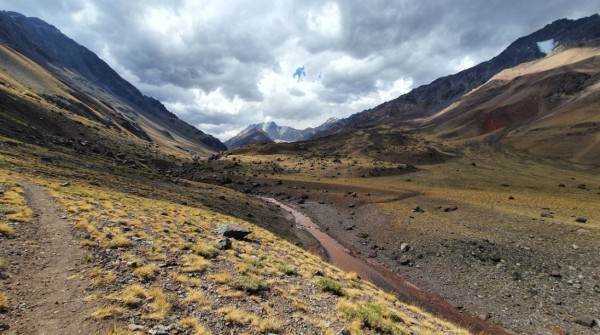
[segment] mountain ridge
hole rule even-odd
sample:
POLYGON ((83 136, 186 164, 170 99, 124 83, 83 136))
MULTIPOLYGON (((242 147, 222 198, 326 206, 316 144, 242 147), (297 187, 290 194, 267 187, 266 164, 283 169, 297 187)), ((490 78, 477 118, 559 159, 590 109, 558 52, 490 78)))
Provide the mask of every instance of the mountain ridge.
POLYGON ((426 85, 422 85, 395 99, 355 114, 340 120, 325 131, 315 134, 312 138, 318 138, 341 132, 384 124, 390 124, 399 125, 416 119, 430 116, 446 107, 473 89, 485 83, 496 74, 505 69, 546 56, 539 48, 537 43, 552 39, 560 45, 589 40, 600 37, 600 15, 596 14, 576 20, 562 19, 556 20, 533 33, 519 38, 513 42, 501 53, 489 60, 457 73, 439 78, 426 85))
MULTIPOLYGON (((8 46, 38 64, 57 77, 74 90, 78 90, 94 96, 135 123, 135 119, 141 115, 151 123, 147 125, 142 124, 141 128, 153 128, 157 132, 164 129, 179 136, 185 141, 193 152, 194 146, 203 147, 213 152, 227 149, 218 139, 204 133, 181 120, 174 114, 168 111, 164 105, 156 99, 144 95, 135 87, 124 79, 105 62, 94 53, 62 33, 55 27, 38 18, 31 18, 15 12, 0 11, 0 43, 8 46)), ((151 134, 155 131, 146 130, 151 134)))

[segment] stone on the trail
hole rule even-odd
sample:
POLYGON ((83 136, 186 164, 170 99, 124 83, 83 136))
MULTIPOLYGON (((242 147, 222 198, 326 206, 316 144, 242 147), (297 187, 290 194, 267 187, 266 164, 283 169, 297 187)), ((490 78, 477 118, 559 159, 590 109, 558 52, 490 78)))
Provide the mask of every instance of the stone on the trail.
POLYGON ((145 329, 145 327, 141 325, 133 324, 129 324, 128 327, 129 330, 134 331, 141 331, 145 329))
POLYGON ((347 207, 352 208, 353 208, 357 205, 354 204, 351 204, 347 207))
POLYGON ((419 206, 416 206, 412 211, 415 212, 422 213, 426 212, 419 206))
POLYGON ((515 199, 514 196, 509 196, 508 199, 510 200, 514 200, 515 199))
POLYGON ((583 217, 577 217, 575 221, 579 223, 585 223, 587 222, 587 218, 583 217))
POLYGON ((221 234, 222 236, 237 239, 244 239, 247 235, 251 233, 251 231, 239 225, 231 223, 227 224, 223 224, 216 227, 217 232, 221 234))
POLYGON ((580 184, 576 187, 579 189, 586 189, 586 184, 580 184))
POLYGON ((343 328, 336 333, 336 335, 351 335, 351 333, 348 328, 345 327, 343 328))
POLYGON ((356 235, 360 238, 364 238, 362 239, 367 238, 370 236, 366 233, 359 233, 356 235))
POLYGON ((446 207, 444 210, 444 212, 450 212, 455 211, 459 208, 455 205, 449 207, 446 207))
POLYGON ((410 249, 410 245, 407 243, 402 243, 400 246, 400 251, 404 253, 404 252, 408 252, 410 249))
POLYGON ((592 317, 586 316, 581 316, 574 320, 575 324, 576 323, 583 326, 591 328, 596 324, 596 319, 595 321, 592 317))
POLYGON ((60 187, 66 187, 70 186, 70 182, 64 182, 60 184, 60 187))
POLYGON ((349 231, 354 229, 355 227, 355 225, 347 225, 349 226, 345 226, 344 229, 349 231))
POLYGON ((402 255, 398 261, 400 265, 401 265, 405 266, 410 264, 410 260, 407 255, 402 255))
POLYGON ((221 250, 227 250, 231 248, 232 244, 230 239, 226 237, 225 237, 218 239, 215 244, 218 249, 221 250))
POLYGON ((543 213, 540 214, 541 217, 546 218, 553 218, 553 215, 552 214, 543 212, 543 213))
POLYGON ((562 276, 560 272, 556 271, 552 271, 550 274, 551 277, 557 278, 561 278, 562 276))
POLYGON ((490 259, 494 262, 499 262, 501 261, 501 257, 499 253, 492 253, 490 257, 490 259))

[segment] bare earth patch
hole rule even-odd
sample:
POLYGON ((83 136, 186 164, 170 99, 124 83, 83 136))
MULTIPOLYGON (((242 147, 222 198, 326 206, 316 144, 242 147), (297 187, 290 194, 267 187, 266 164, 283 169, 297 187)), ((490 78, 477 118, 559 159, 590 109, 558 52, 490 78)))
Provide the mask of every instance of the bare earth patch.
POLYGON ((6 314, 0 315, 0 322, 5 329, 8 325, 8 334, 96 334, 101 331, 100 326, 89 316, 97 307, 95 303, 86 301, 88 281, 83 279, 83 274, 88 270, 84 261, 84 252, 79 246, 78 241, 72 234, 70 224, 62 217, 48 193, 39 186, 28 182, 23 182, 27 201, 34 214, 34 220, 30 223, 25 223, 18 226, 14 239, 0 241, 6 270, 4 284, 4 289, 10 297, 9 310, 6 314))

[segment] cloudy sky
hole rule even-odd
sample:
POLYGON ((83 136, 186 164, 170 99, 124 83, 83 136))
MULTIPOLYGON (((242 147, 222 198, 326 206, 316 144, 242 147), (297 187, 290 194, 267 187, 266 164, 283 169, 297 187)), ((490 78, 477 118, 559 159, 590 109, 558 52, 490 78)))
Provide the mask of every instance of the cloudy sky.
POLYGON ((517 38, 528 34, 559 18, 578 18, 600 12, 599 0, 367 0, 322 1, 232 0, 201 1, 197 0, 9 0, 3 2, 4 9, 43 19, 96 53, 145 94, 157 98, 181 118, 204 131, 226 140, 251 123, 270 121, 299 128, 319 125, 331 117, 344 117, 392 99, 420 85, 472 66, 499 53, 517 38), (300 65, 305 67, 306 76, 299 82, 291 76, 300 65))

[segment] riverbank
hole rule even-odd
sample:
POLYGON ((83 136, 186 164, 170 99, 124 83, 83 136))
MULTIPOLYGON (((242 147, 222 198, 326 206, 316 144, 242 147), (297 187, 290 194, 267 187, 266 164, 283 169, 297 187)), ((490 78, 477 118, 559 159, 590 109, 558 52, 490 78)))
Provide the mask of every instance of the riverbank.
POLYGON ((494 334, 503 335, 511 333, 497 326, 485 322, 477 317, 464 313, 451 305, 442 298, 426 291, 419 287, 407 281, 397 274, 387 269, 379 263, 367 260, 355 254, 349 249, 345 247, 331 237, 306 215, 296 209, 272 198, 262 197, 260 198, 292 214, 298 229, 303 229, 311 233, 321 244, 326 253, 330 263, 345 271, 357 273, 362 278, 370 281, 379 287, 397 296, 401 301, 416 305, 429 312, 470 330, 473 334, 494 334))

